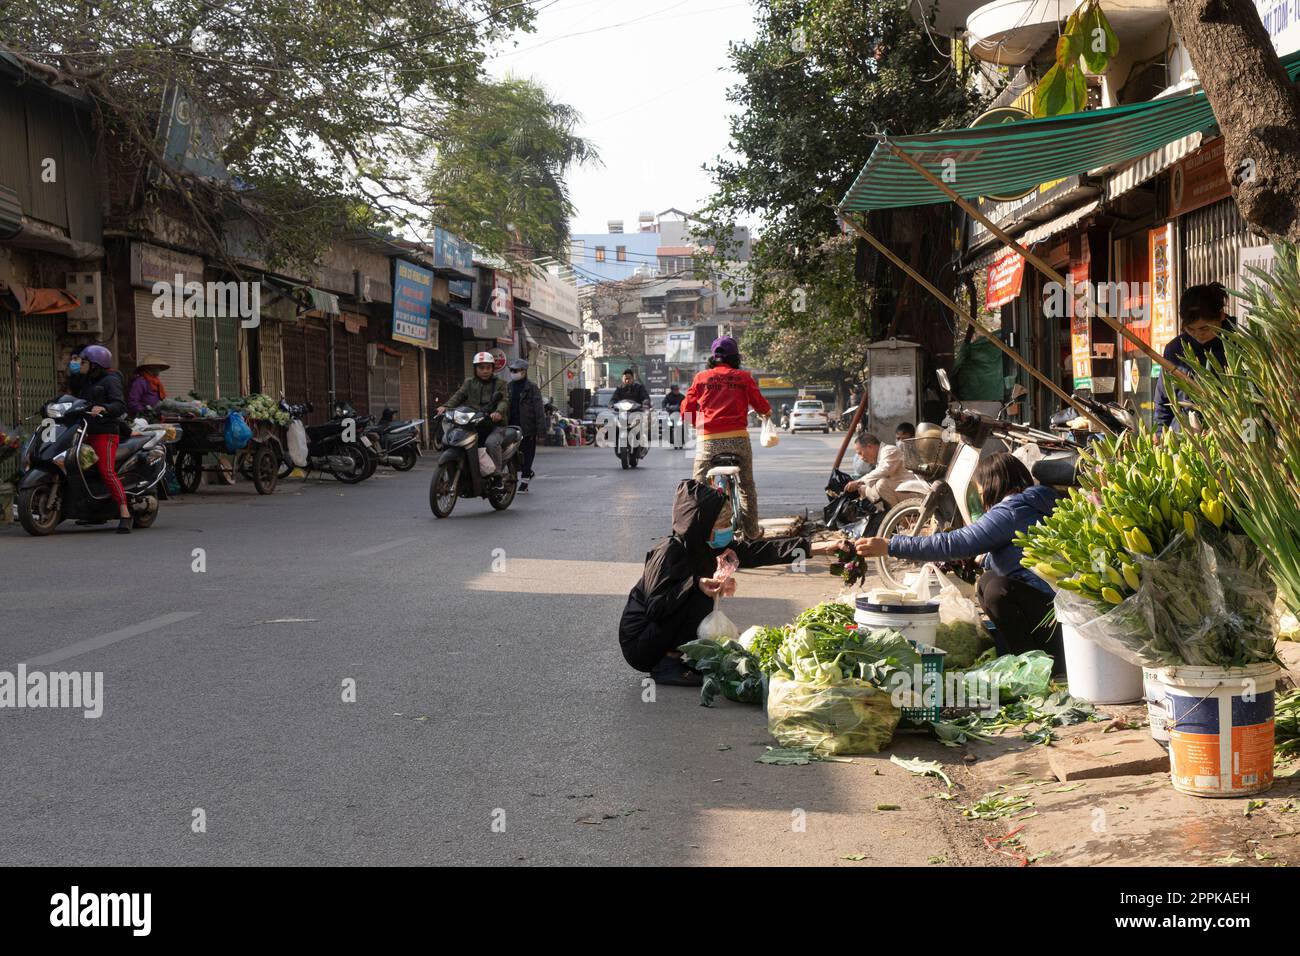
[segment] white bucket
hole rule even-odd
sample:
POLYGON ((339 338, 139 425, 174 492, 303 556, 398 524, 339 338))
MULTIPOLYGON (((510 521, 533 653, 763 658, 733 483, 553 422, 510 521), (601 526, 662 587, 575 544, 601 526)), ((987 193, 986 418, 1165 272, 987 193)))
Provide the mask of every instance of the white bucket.
POLYGON ((858 625, 873 628, 892 628, 900 632, 904 638, 929 646, 934 645, 940 620, 938 602, 924 602, 900 604, 873 603, 865 595, 857 598, 854 619, 858 625))
POLYGON ((1096 704, 1117 704, 1137 701, 1143 698, 1142 667, 1130 663, 1106 651, 1094 642, 1080 637, 1071 625, 1062 624, 1062 634, 1069 691, 1074 696, 1096 704))
POLYGON ((1143 696, 1147 707, 1149 726, 1153 739, 1168 751, 1170 738, 1168 724, 1168 714, 1165 688, 1159 678, 1158 670, 1154 668, 1142 668, 1143 696))
POLYGON ((1273 781, 1274 739, 1274 687, 1281 668, 1270 662, 1236 668, 1182 666, 1159 669, 1158 678, 1165 688, 1169 721, 1172 784, 1177 791, 1199 796, 1228 797, 1252 794, 1268 790, 1273 781))

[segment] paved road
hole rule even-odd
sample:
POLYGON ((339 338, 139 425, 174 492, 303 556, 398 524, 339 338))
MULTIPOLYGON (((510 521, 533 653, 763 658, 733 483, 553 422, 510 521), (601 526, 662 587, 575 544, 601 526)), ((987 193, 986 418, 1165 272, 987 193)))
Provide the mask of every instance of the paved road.
MULTIPOLYGON (((756 765, 768 739, 760 710, 726 703, 706 711, 692 689, 660 688, 652 704, 617 650, 616 620, 648 546, 667 530, 672 488, 689 466, 682 454, 656 449, 637 471, 622 472, 609 449, 542 449, 532 492, 504 513, 464 500, 449 520, 435 521, 427 507, 428 466, 406 475, 385 472, 360 486, 290 480, 263 499, 245 485, 166 504, 154 529, 127 537, 69 526, 53 538, 31 539, 14 526, 0 527, 4 612, 0 667, 103 672, 103 716, 94 720, 66 710, 0 710, 0 761, 5 777, 0 863, 137 864, 630 863, 834 863, 853 853, 879 863, 923 862, 933 854, 957 862, 972 850, 922 784, 881 758, 800 767, 756 765), (896 813, 873 810, 885 802, 904 806, 896 813), (355 703, 343 700, 347 683, 355 682, 355 703), (194 832, 200 808, 207 831, 194 832)), ((765 517, 816 507, 838 436, 803 435, 759 453, 758 484, 765 517)), ((742 573, 737 623, 781 623, 833 590, 830 576, 767 569, 742 573)), ((941 750, 919 740, 903 744, 904 756, 941 750)))

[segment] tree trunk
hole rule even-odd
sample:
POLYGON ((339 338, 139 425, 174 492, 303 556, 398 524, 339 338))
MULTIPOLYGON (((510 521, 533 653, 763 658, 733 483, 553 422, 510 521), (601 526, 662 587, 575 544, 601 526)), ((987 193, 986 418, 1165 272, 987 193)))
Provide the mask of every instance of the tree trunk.
POLYGON ((1225 166, 1232 183, 1233 196, 1245 220, 1260 231, 1300 241, 1300 93, 1290 82, 1277 56, 1252 0, 1168 0, 1172 23, 1186 45, 1225 140, 1225 166))

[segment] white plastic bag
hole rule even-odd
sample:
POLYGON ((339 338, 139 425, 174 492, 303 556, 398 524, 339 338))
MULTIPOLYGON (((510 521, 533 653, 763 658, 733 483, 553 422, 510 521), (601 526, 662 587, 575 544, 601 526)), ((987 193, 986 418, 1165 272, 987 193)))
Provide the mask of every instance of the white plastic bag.
POLYGON ((300 420, 295 419, 288 425, 287 432, 288 456, 293 466, 301 468, 306 467, 308 460, 308 447, 305 427, 300 420))
POLYGON ((478 457, 481 475, 489 475, 494 474, 496 470, 496 466, 489 453, 484 448, 478 448, 478 457))
POLYGON ((766 416, 763 420, 760 435, 760 446, 767 448, 776 446, 779 441, 779 435, 777 429, 770 416, 766 416))
MULTIPOLYGON (((706 616, 697 629, 697 639, 711 639, 719 641, 739 639, 739 630, 726 614, 720 610, 721 592, 715 599, 715 609, 706 616)), ((734 575, 739 566, 738 560, 729 549, 718 556, 714 579, 723 584, 734 575)))

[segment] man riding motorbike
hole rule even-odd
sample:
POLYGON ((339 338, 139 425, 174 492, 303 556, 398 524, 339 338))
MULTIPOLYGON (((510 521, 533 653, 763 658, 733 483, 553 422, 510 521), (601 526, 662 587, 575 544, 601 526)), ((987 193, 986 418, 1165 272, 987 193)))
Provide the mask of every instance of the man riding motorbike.
POLYGON ((493 423, 493 427, 483 446, 491 458, 496 470, 489 480, 500 480, 502 466, 501 453, 505 432, 501 426, 509 412, 509 395, 506 383, 495 375, 495 360, 491 353, 483 351, 475 354, 472 361, 474 371, 447 401, 435 410, 440 417, 450 408, 456 408, 462 405, 481 410, 491 409, 489 417, 493 423))
POLYGON ((615 391, 610 403, 612 405, 621 401, 632 401, 648 408, 651 400, 646 388, 639 382, 635 381, 634 372, 629 368, 622 373, 622 383, 615 391))

